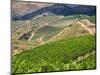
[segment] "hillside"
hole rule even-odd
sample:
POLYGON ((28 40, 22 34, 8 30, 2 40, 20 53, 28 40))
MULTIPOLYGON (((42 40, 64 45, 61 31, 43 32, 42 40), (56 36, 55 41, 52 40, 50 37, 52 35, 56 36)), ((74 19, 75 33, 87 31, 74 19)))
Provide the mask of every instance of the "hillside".
POLYGON ((83 70, 89 70, 96 69, 96 6, 85 5, 69 4, 46 3, 38 2, 25 2, 13 0, 12 3, 12 23, 11 28, 12 28, 11 32, 12 32, 11 38, 12 46, 12 72, 13 74, 26 73, 46 72, 63 71, 83 70))
POLYGON ((28 51, 23 52, 14 56, 12 60, 13 73, 22 73, 41 72, 58 71, 72 70, 87 69, 93 69, 97 68, 93 65, 95 65, 95 47, 96 49, 95 36, 93 35, 84 35, 86 36, 81 36, 76 38, 76 37, 71 38, 58 41, 49 43, 35 48, 28 51), (86 57, 86 59, 84 59, 72 65, 69 65, 72 63, 80 57, 82 57, 80 56, 86 57), (87 58, 86 55, 86 54, 88 54, 87 58), (87 64, 82 64, 85 63, 87 64), (88 66, 90 65, 91 67, 88 66), (92 52, 94 53, 91 53, 92 52), (91 56, 92 55, 94 56, 91 56))
POLYGON ((27 14, 31 13, 37 10, 38 9, 42 9, 40 8, 46 7, 51 5, 53 4, 49 4, 49 5, 45 3, 40 4, 42 3, 40 3, 36 4, 38 3, 27 2, 23 1, 25 2, 20 1, 12 0, 12 19, 16 18, 17 17, 23 16, 27 14))
POLYGON ((92 15, 96 14, 95 6, 91 6, 85 5, 86 6, 82 5, 68 4, 61 4, 47 3, 38 3, 40 2, 36 3, 26 2, 21 2, 15 1, 14 3, 13 1, 12 12, 13 10, 12 15, 13 13, 12 18, 14 20, 28 20, 32 19, 32 18, 42 14, 45 13, 59 15, 67 16, 72 15, 82 14, 91 16, 92 15), (25 10, 22 10, 23 9, 25 10))
POLYGON ((40 37, 43 37, 44 36, 43 40, 44 38, 44 42, 45 41, 49 39, 53 36, 60 32, 63 28, 59 28, 50 26, 45 26, 37 30, 33 38, 32 39, 32 40, 37 39, 40 37))
MULTIPOLYGON (((20 20, 14 21, 12 23, 12 39, 13 47, 12 45, 13 53, 14 54, 19 53, 26 50, 37 47, 38 46, 42 44, 44 44, 51 41, 61 40, 65 38, 69 38, 74 36, 75 37, 82 35, 89 34, 89 32, 82 27, 80 26, 82 25, 78 24, 77 25, 77 21, 81 22, 80 21, 84 24, 90 25, 89 26, 91 29, 91 24, 93 24, 88 20, 92 17, 91 16, 83 15, 66 16, 48 15, 49 16, 44 16, 29 20, 25 21, 20 20)), ((93 28, 92 26, 92 28, 95 32, 95 24, 93 28)))

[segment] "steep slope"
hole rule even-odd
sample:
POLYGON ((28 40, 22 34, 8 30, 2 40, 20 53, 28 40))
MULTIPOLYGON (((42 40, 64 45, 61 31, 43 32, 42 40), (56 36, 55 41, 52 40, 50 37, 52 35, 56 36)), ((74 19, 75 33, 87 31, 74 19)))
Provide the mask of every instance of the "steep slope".
MULTIPOLYGON (((86 58, 85 62, 89 62, 85 66, 85 64, 80 66, 77 64, 81 64, 80 63, 76 63, 73 67, 73 65, 70 65, 72 61, 73 63, 77 58, 81 56, 85 56, 87 53, 92 54, 91 52, 95 51, 96 44, 95 43, 95 35, 84 35, 86 36, 82 36, 75 38, 75 37, 68 39, 66 39, 54 42, 49 43, 38 47, 30 50, 28 51, 23 52, 14 56, 12 60, 13 68, 13 73, 26 73, 37 72, 41 72, 58 71, 71 70, 86 69, 90 69, 92 67, 92 69, 95 69, 95 64, 94 60, 95 62, 95 57, 93 58, 90 59, 94 61, 92 62, 91 63, 87 58, 92 55, 90 55, 86 58), (87 67, 90 66, 91 66, 91 67, 87 67)), ((84 63, 84 61, 79 61, 82 63, 84 63)), ((94 52, 93 56, 95 54, 94 52)))
POLYGON ((33 39, 40 38, 38 37, 44 36, 44 38, 43 38, 45 41, 49 39, 53 36, 60 32, 63 28, 59 28, 50 26, 45 26, 36 31, 35 35, 34 35, 33 39))
POLYGON ((61 40, 65 38, 70 38, 74 36, 74 37, 78 37, 79 36, 88 34, 88 30, 87 32, 83 27, 82 29, 81 25, 77 24, 77 22, 74 23, 65 28, 59 33, 54 36, 49 40, 48 41, 48 42, 53 41, 61 40))

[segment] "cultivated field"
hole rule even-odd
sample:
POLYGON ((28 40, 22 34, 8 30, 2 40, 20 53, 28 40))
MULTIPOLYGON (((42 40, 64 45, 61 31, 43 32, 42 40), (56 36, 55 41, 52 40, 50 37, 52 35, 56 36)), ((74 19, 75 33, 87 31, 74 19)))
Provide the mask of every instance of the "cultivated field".
POLYGON ((26 51, 21 53, 14 56, 12 60, 13 73, 22 73, 37 72, 41 72, 58 71, 72 70, 89 69, 94 69, 96 68, 95 64, 95 38, 94 40, 95 36, 93 35, 84 35, 86 36, 75 37, 67 39, 66 38, 62 40, 49 43, 35 48, 30 50, 31 51, 26 51), (86 55, 88 55, 85 59, 81 60, 76 60, 80 57, 83 56, 83 59, 86 55), (79 61, 77 62, 73 63, 75 62, 74 61, 79 61), (90 55, 91 52, 92 54, 90 55), (94 53, 92 53, 93 51, 94 53), (71 64, 72 63, 74 64, 71 64))

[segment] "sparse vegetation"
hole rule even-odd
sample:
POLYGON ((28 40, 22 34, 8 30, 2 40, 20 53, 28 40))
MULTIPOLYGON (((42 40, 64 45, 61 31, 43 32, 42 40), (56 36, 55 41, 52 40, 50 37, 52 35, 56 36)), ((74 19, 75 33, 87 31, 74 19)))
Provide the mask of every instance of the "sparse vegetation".
POLYGON ((63 28, 55 27, 49 26, 45 26, 41 28, 36 31, 35 35, 32 40, 38 39, 39 38, 43 36, 44 36, 43 40, 44 38, 44 41, 46 41, 61 31, 63 28))
POLYGON ((96 22, 96 15, 90 16, 79 14, 81 15, 78 15, 66 16, 65 19, 75 19, 76 18, 80 20, 81 19, 87 19, 91 22, 95 24, 96 22))
POLYGON ((90 16, 89 20, 93 23, 96 24, 96 16, 94 15, 95 16, 90 16))

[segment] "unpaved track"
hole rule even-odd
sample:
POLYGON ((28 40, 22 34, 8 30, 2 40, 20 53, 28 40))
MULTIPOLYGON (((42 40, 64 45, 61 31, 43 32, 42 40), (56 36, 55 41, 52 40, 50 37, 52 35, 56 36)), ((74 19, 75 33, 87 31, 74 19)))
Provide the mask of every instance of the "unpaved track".
POLYGON ((81 27, 82 27, 91 34, 93 35, 94 33, 91 29, 84 24, 78 21, 77 23, 81 25, 81 27))
MULTIPOLYGON (((32 41, 31 40, 34 36, 37 30, 43 27, 44 26, 40 26, 35 30, 34 30, 28 40, 28 41, 32 41)), ((31 26, 31 21, 27 21, 26 24, 29 24, 27 25, 31 26)))
MULTIPOLYGON (((33 32, 32 33, 28 40, 29 41, 31 41, 34 36, 36 31, 46 25, 47 25, 51 24, 53 22, 49 23, 46 23, 45 25, 41 26, 40 26, 33 32)), ((60 18, 57 18, 59 19, 52 21, 55 22, 58 20, 63 18, 64 17, 60 18)), ((30 21, 26 22, 29 24, 30 24, 30 21)))
POLYGON ((75 64, 81 61, 82 61, 90 56, 95 54, 95 50, 90 53, 86 54, 83 56, 78 57, 75 61, 74 59, 74 63, 73 61, 72 64, 75 64))
POLYGON ((28 41, 32 41, 31 40, 34 36, 37 30, 43 27, 44 26, 41 26, 39 27, 33 32, 32 33, 28 40, 28 41))

